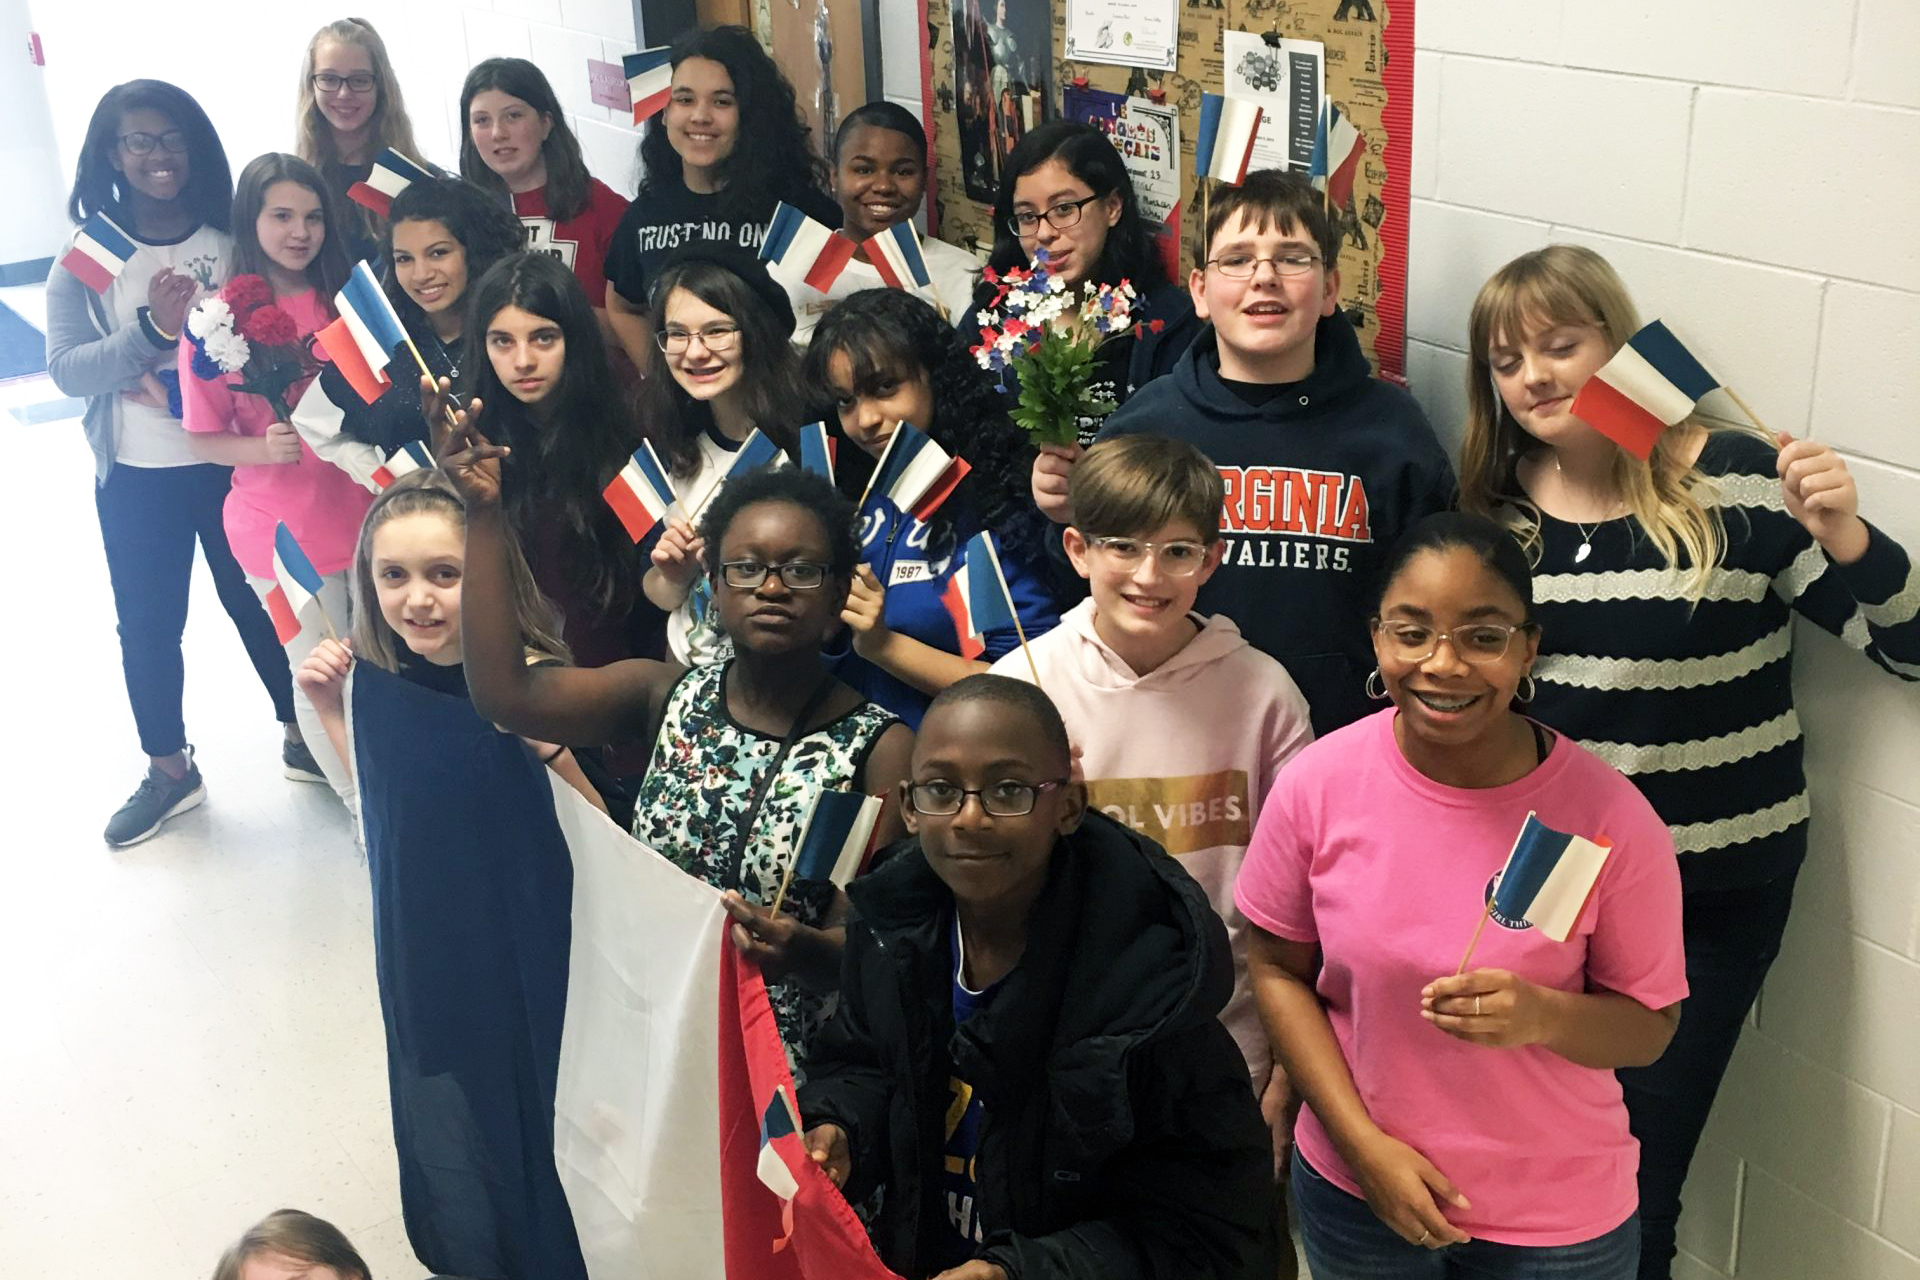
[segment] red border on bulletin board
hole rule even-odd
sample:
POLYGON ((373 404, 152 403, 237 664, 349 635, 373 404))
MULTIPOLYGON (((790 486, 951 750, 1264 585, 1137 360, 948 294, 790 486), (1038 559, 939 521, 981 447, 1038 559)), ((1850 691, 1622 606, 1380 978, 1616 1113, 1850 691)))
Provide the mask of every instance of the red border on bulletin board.
POLYGON ((1388 136, 1385 160, 1387 171, 1382 200, 1387 212, 1378 233, 1383 244, 1380 277, 1391 286, 1382 288, 1376 301, 1376 320, 1380 331, 1375 346, 1380 375, 1404 386, 1406 382, 1406 349, 1405 328, 1410 206, 1410 172, 1414 108, 1414 0, 1393 0, 1388 4, 1383 39, 1387 61, 1383 77, 1388 101, 1382 113, 1388 136))

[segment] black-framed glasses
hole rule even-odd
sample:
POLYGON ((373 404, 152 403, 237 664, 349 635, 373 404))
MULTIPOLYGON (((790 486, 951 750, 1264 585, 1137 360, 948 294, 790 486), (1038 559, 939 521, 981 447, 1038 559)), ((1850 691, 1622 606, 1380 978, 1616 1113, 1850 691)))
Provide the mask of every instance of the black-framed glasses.
POLYGON ((1207 547, 1199 541, 1181 540, 1158 543, 1135 538, 1111 536, 1097 536, 1089 539, 1090 544, 1099 548, 1118 565, 1129 570, 1135 570, 1149 554, 1153 556, 1160 572, 1172 577, 1186 577, 1196 574, 1206 559, 1207 547))
POLYGON ((1515 625, 1484 623, 1465 624, 1445 631, 1414 623, 1374 619, 1374 633, 1383 640, 1391 656, 1397 660, 1412 663, 1424 662, 1433 656, 1442 642, 1448 643, 1457 657, 1473 666, 1495 663, 1505 656, 1515 634, 1533 629, 1538 624, 1530 623, 1515 625))
POLYGON ((378 83, 375 75, 369 72, 356 72, 344 76, 331 72, 317 72, 311 78, 311 83, 317 92, 332 94, 340 93, 343 88, 353 93, 362 95, 372 92, 378 83))
POLYGON ((1024 817, 1033 811, 1039 795, 1066 784, 1067 779, 1056 779, 1033 783, 1009 779, 991 783, 981 788, 965 788, 944 780, 909 784, 909 799, 915 811, 923 816, 954 816, 960 812, 969 796, 977 796, 986 815, 997 817, 1024 817))
POLYGON ((151 154, 158 145, 173 154, 185 154, 188 149, 188 138, 183 130, 171 129, 159 134, 137 131, 119 135, 119 140, 130 154, 140 156, 151 154))
POLYGON ((757 589, 764 583, 770 573, 776 575, 787 588, 794 590, 812 590, 823 586, 829 571, 829 566, 813 562, 793 561, 773 566, 752 560, 725 561, 721 566, 723 582, 730 587, 747 590, 757 589))
POLYGON ((738 341, 740 328, 735 324, 714 323, 693 331, 670 327, 655 333, 655 341, 666 354, 680 354, 687 350, 692 339, 697 336, 705 349, 711 352, 720 352, 732 349, 738 341))
POLYGON ((1270 263, 1278 277, 1294 277, 1310 273, 1322 260, 1319 256, 1300 252, 1264 257, 1242 252, 1230 252, 1208 260, 1207 265, 1214 267, 1223 277, 1231 279, 1250 279, 1257 275, 1261 262, 1270 263))
POLYGON ((1007 224, 1017 236, 1027 237, 1034 234, 1043 218, 1057 229, 1064 229, 1077 223, 1081 220, 1085 206, 1104 197, 1097 194, 1074 201, 1062 201, 1041 212, 1014 212, 1007 220, 1007 224))

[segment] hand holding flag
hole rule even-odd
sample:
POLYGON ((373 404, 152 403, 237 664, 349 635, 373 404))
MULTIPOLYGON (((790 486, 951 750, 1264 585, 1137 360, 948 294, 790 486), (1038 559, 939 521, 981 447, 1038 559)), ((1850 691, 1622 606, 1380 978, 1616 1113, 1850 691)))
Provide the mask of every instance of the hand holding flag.
POLYGON ((1605 836, 1590 839, 1553 830, 1529 811, 1459 968, 1464 973, 1487 919, 1497 913, 1505 921, 1523 921, 1557 943, 1567 941, 1612 849, 1605 836))

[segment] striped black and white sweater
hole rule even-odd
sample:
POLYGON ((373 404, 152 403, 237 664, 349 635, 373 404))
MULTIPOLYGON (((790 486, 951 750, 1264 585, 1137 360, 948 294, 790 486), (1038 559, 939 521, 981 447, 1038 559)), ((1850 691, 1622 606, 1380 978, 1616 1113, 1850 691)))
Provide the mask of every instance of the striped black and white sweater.
POLYGON ((1809 809, 1801 727, 1792 703, 1791 666, 1794 610, 1858 648, 1881 667, 1905 679, 1920 681, 1920 583, 1903 548, 1875 528, 1863 558, 1848 567, 1835 564, 1784 507, 1772 447, 1739 432, 1715 432, 1699 457, 1698 469, 1713 480, 1727 530, 1728 552, 1697 604, 1688 598, 1685 571, 1663 568, 1659 554, 1631 518, 1612 519, 1597 528, 1586 560, 1575 563, 1584 533, 1572 523, 1545 517, 1534 586, 1542 636, 1533 715, 1574 738, 1633 779, 1672 830, 1687 889, 1735 888, 1761 884, 1797 867, 1806 854, 1809 809))

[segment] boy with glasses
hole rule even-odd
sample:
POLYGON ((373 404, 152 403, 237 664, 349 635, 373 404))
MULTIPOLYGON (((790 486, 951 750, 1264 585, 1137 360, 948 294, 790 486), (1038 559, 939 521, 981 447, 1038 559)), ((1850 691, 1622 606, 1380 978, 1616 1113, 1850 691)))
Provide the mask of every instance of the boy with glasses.
MULTIPOLYGON (((1300 176, 1263 170, 1213 197, 1200 260, 1188 279, 1196 313, 1211 323, 1169 375, 1144 386, 1104 423, 1100 439, 1159 430, 1200 448, 1217 465, 1224 484, 1223 550, 1199 602, 1209 612, 1231 618, 1252 645, 1283 662, 1312 706, 1314 730, 1323 735, 1367 711, 1362 680, 1372 665, 1367 639, 1368 594, 1381 550, 1423 516, 1452 507, 1453 470, 1423 414, 1406 391, 1375 380, 1349 320, 1339 311, 1338 234, 1325 217, 1321 196, 1300 176)), ((1075 522, 1068 482, 1080 450, 1046 446, 1034 466, 1035 503, 1058 524, 1075 522)))

